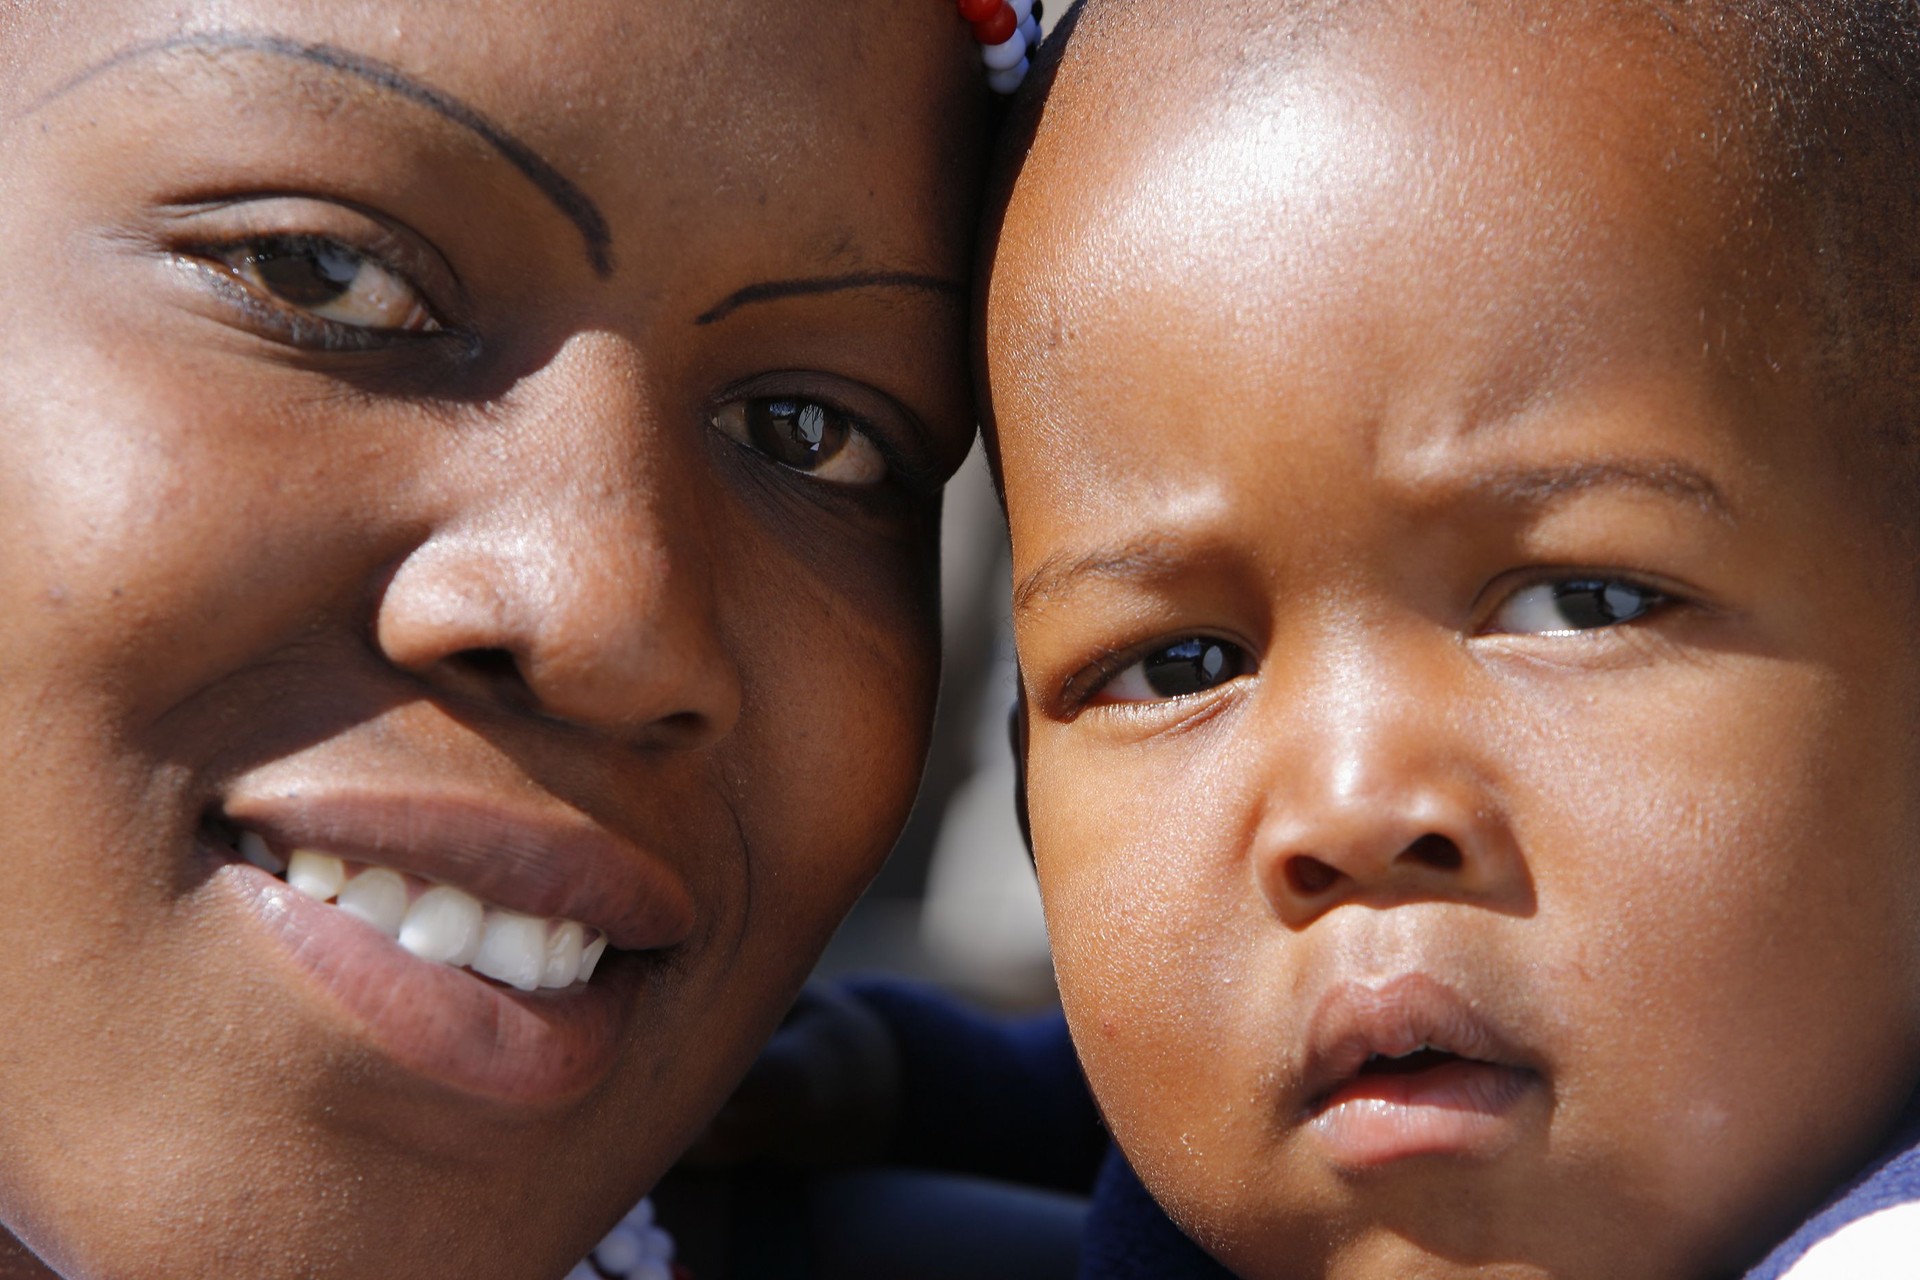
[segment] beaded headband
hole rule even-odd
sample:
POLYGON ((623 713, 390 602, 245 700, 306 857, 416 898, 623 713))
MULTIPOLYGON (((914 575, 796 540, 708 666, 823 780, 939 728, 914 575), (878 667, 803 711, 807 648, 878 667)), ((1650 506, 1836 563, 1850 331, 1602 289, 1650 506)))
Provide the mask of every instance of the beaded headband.
POLYGON ((1029 53, 1039 45, 1042 8, 1039 0, 957 0, 959 15, 970 24, 975 36, 983 47, 983 60, 988 70, 988 83, 994 91, 1003 95, 1013 93, 1022 82, 1029 68, 1029 53))

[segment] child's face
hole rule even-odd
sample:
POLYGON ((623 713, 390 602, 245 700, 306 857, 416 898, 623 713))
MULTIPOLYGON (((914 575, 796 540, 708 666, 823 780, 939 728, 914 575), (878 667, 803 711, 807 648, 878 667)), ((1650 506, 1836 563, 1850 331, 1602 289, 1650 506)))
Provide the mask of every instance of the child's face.
POLYGON ((1335 41, 1311 66, 1211 91, 1157 53, 1167 32, 1115 33, 1063 72, 1012 201, 989 298, 989 366, 1015 553, 1016 627, 1030 716, 1029 806, 1065 1007, 1101 1106, 1148 1184, 1201 1241, 1245 1276, 1575 1275, 1724 1275, 1865 1157, 1920 1067, 1914 830, 1919 762, 1912 566, 1889 548, 1883 507, 1846 442, 1847 411, 1819 381, 1803 271, 1751 227, 1797 235, 1790 211, 1744 207, 1740 148, 1714 136, 1705 74, 1550 28, 1534 39, 1466 23, 1348 52, 1335 41))
MULTIPOLYGON (((935 487, 969 446, 964 291, 985 91, 965 24, 927 6, 502 2, 406 7, 244 0, 183 29, 176 5, 8 5, 0 19, 0 235, 9 259, 0 299, 0 867, 0 1221, 70 1275, 557 1275, 661 1171, 735 1079, 896 832, 913 790, 933 696, 935 487), (443 881, 496 908, 577 921, 615 942, 590 984, 527 993, 422 959, 240 860, 253 837, 402 871, 409 896, 443 881)), ((465 903, 448 898, 434 946, 458 947, 465 903)))

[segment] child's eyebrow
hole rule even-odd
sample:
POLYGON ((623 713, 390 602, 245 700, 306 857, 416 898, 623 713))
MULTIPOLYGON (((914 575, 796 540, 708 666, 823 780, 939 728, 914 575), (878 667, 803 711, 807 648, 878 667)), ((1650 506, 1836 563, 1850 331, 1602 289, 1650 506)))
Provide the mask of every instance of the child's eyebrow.
MULTIPOLYGON (((1438 483, 1443 501, 1479 495, 1513 507, 1538 507, 1572 494, 1610 488, 1637 490, 1685 502, 1703 514, 1730 525, 1735 523, 1734 512, 1718 485, 1700 471, 1675 460, 1619 459, 1589 460, 1565 465, 1523 466, 1479 472, 1438 483)), ((1127 541, 1049 555, 1015 585, 1012 597, 1014 615, 1026 614, 1090 579, 1164 579, 1174 577, 1219 543, 1213 538, 1197 541, 1190 535, 1148 533, 1127 541)))
POLYGON ((1147 535, 1118 544, 1100 547, 1078 553, 1062 551, 1047 557, 1014 586, 1011 605, 1015 615, 1028 612, 1055 598, 1085 579, 1158 577, 1172 573, 1192 553, 1179 538, 1161 535, 1147 535))
POLYGON ((172 36, 128 46, 79 72, 35 102, 28 115, 106 72, 138 59, 183 49, 256 52, 308 62, 350 75, 428 109, 476 134, 538 188, 580 231, 591 268, 604 279, 613 271, 611 235, 607 220, 592 200, 572 181, 525 144, 465 102, 406 73, 391 64, 324 43, 311 43, 271 34, 213 31, 172 36))
POLYGON ((723 320, 742 306, 790 297, 869 288, 901 288, 933 292, 964 300, 967 295, 967 287, 954 281, 928 275, 906 272, 866 272, 830 277, 806 278, 755 283, 736 290, 697 317, 695 323, 704 326, 723 320))
POLYGON ((1558 466, 1520 467, 1473 476, 1470 487, 1513 505, 1539 506, 1564 495, 1602 488, 1637 489, 1688 502, 1701 512, 1729 524, 1734 523, 1734 512, 1718 486, 1702 472, 1674 460, 1605 459, 1558 466))

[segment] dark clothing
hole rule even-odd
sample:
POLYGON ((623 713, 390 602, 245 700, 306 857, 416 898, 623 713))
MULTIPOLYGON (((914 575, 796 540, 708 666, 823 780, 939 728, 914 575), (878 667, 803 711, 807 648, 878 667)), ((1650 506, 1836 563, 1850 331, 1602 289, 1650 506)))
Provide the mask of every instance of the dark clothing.
POLYGON ((1082 1280, 1233 1280, 1232 1274, 1198 1247, 1167 1217, 1137 1178, 1116 1145, 1111 1147, 1099 1174, 1082 1243, 1079 1275, 1082 1280))
POLYGON ((875 979, 850 983, 848 988, 888 1024, 901 1055, 902 1111, 889 1158, 900 1163, 1088 1195, 1110 1143, 1080 1069, 1063 1017, 1057 1014, 1011 1019, 987 1015, 934 988, 892 980, 875 979))
POLYGON ((1090 1195, 1079 1270, 1081 1280, 1231 1280, 1231 1275, 1191 1242, 1161 1211, 1108 1138, 1082 1074, 1063 1017, 1056 1014, 1010 1020, 988 1016, 934 989, 886 980, 851 983, 851 990, 880 1014, 896 1035, 905 1086, 900 1128, 889 1156, 902 1163, 1090 1195))

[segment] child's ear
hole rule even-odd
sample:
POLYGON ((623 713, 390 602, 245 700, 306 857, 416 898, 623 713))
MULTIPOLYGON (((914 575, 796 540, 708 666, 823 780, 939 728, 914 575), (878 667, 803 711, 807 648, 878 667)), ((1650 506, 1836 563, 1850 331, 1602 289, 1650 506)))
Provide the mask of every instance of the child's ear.
POLYGON ((1015 790, 1014 799, 1018 824, 1031 860, 1034 855, 1027 804, 1027 763, 1028 731, 1024 682, 1016 668, 1015 679, 1016 701, 1010 711, 1008 729, 1015 770, 1015 790))

